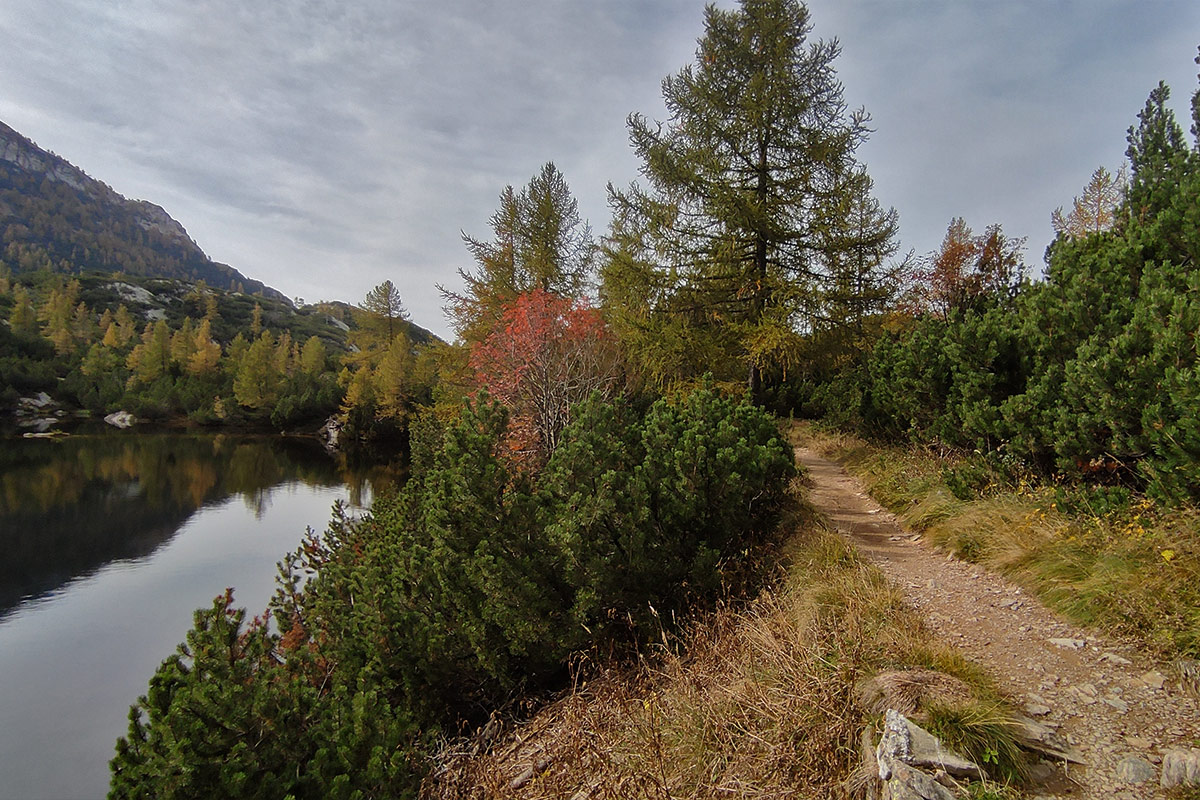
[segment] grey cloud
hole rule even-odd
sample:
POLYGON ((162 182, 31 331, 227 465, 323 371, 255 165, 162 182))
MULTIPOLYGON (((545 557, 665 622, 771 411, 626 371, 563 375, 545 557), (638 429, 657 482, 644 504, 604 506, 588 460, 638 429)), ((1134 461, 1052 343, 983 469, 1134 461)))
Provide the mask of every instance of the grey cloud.
MULTIPOLYGON (((623 123, 630 111, 663 118, 659 81, 691 60, 704 15, 700 0, 604 0, 600 2, 447 0, 438 3, 329 0, 250 2, 238 0, 7 0, 0 11, 0 87, 0 118, 123 192, 163 204, 210 254, 293 295, 354 301, 386 277, 398 283, 417 322, 448 334, 434 283, 455 284, 455 269, 468 261, 458 231, 484 236, 501 187, 522 184, 548 159, 562 169, 597 233, 608 223, 604 184, 623 185, 638 175, 623 123)), ((1200 13, 1191 0, 985 3, 811 0, 815 36, 843 42, 838 68, 849 101, 874 113, 876 133, 861 152, 876 179, 880 199, 900 211, 904 245, 922 252, 936 247, 951 216, 963 214, 976 228, 1000 220, 1010 234, 1029 235, 1032 260, 1040 258, 1052 207, 1069 201, 1097 165, 1119 163, 1126 128, 1159 77, 1171 79, 1181 109, 1195 84, 1193 57, 1200 13)))

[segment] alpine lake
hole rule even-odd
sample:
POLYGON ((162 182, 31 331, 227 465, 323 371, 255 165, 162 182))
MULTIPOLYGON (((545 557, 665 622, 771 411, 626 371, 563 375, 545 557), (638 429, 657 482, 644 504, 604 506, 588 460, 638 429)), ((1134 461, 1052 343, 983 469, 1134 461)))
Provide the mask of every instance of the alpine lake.
POLYGON ((323 531, 336 501, 361 514, 375 493, 402 480, 401 457, 329 455, 315 439, 302 437, 100 431, 50 439, 0 438, 0 799, 101 799, 108 791, 108 766, 118 737, 127 733, 129 708, 145 690, 157 666, 175 650, 192 624, 193 613, 232 586, 235 604, 260 615, 274 591, 276 564, 298 547, 308 528, 323 531))

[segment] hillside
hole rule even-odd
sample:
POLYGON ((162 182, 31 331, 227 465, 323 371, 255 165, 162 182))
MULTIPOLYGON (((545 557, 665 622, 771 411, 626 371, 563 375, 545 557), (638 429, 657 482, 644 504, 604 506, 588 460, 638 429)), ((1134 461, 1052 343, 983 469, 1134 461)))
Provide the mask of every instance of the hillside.
POLYGON ((140 276, 205 282, 214 287, 256 294, 287 302, 283 294, 225 264, 212 261, 188 235, 183 226, 155 204, 142 200, 131 200, 0 122, 0 261, 16 274, 45 270, 75 275, 94 270, 140 276))

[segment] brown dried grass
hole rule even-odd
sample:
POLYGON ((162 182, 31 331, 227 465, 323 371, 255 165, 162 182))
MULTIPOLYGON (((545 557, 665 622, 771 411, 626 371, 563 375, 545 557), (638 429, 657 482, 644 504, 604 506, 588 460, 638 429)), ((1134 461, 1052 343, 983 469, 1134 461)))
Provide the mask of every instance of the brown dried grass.
POLYGON ((862 563, 840 538, 818 531, 791 548, 791 573, 778 592, 765 593, 742 609, 723 608, 697 623, 678 641, 667 640, 627 666, 595 669, 592 677, 493 740, 467 739, 445 743, 422 795, 428 798, 656 798, 840 798, 853 794, 853 778, 861 757, 861 732, 879 717, 855 688, 881 670, 926 669, 951 675, 957 700, 972 701, 992 694, 978 669, 933 640, 921 621, 877 570, 862 563))

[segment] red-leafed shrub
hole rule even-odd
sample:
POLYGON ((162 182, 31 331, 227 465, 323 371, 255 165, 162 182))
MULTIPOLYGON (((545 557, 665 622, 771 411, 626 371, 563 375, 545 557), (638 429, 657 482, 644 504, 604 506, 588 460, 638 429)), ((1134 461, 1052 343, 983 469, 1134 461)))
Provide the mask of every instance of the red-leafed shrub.
POLYGON ((499 324, 472 352, 470 361, 477 383, 511 412, 509 445, 517 455, 543 462, 556 449, 562 432, 570 421, 571 407, 598 391, 602 397, 612 396, 619 386, 620 372, 616 346, 598 310, 581 301, 564 298, 540 289, 518 295, 505 309, 499 324))

